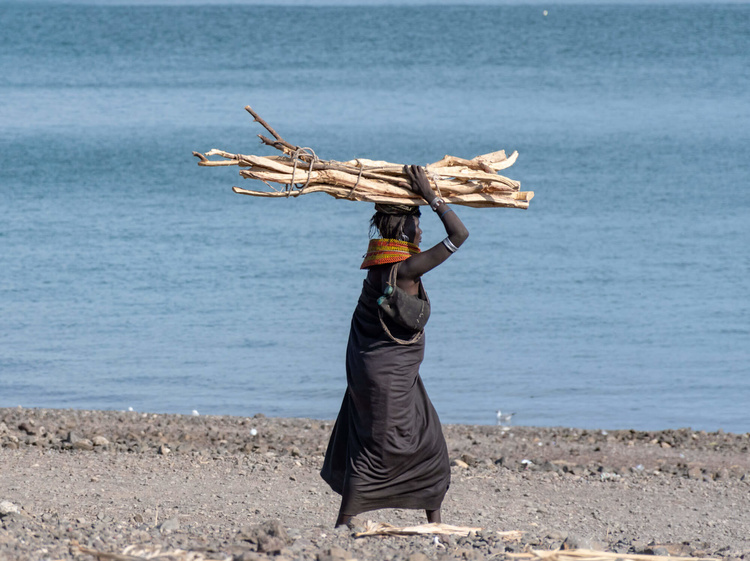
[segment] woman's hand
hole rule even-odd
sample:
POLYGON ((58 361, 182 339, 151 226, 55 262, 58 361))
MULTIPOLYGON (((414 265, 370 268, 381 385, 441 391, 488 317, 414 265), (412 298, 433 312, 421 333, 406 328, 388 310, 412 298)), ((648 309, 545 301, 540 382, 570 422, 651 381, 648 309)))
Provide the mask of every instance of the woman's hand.
POLYGON ((403 172, 409 180, 412 191, 424 198, 432 206, 432 202, 436 203, 432 210, 436 211, 445 228, 448 235, 446 239, 449 243, 439 243, 433 247, 411 257, 402 263, 398 272, 398 279, 406 279, 416 282, 421 276, 446 260, 468 238, 469 232, 456 214, 448 206, 444 200, 435 201, 436 195, 431 185, 424 168, 412 165, 403 167, 403 172))
POLYGON ((409 179, 413 191, 424 198, 430 204, 436 197, 435 193, 428 179, 424 168, 416 165, 408 166, 405 165, 403 169, 404 172, 409 179))

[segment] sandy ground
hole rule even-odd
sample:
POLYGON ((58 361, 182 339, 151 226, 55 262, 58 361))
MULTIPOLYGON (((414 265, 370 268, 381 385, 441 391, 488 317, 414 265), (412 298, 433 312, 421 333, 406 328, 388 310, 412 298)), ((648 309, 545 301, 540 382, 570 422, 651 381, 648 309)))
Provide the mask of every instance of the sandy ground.
MULTIPOLYGON (((450 425, 444 427, 452 462, 452 484, 443 506, 443 522, 484 528, 468 537, 399 536, 354 538, 350 529, 333 529, 339 499, 318 476, 332 422, 301 419, 160 415, 142 413, 27 409, 0 409, 0 560, 95 559, 76 546, 119 555, 129 545, 194 551, 209 559, 257 560, 272 559, 338 560, 347 558, 419 561, 423 559, 511 559, 510 553, 531 549, 590 548, 618 552, 750 560, 750 434, 703 433, 685 429, 657 432, 577 430, 573 429, 450 425), (523 531, 520 541, 505 540, 498 532, 523 531)), ((369 520, 402 526, 423 523, 423 512, 384 510, 360 515, 360 525, 369 520)))

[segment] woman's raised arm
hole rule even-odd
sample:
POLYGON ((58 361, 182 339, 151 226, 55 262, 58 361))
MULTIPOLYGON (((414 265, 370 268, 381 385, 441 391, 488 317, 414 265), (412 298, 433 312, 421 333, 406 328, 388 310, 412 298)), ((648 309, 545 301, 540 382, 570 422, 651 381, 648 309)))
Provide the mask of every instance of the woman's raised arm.
POLYGON ((399 269, 399 278, 414 280, 443 262, 458 249, 469 236, 469 232, 457 215, 442 198, 437 197, 428 179, 424 168, 417 166, 404 166, 404 172, 408 176, 413 190, 425 199, 441 220, 446 230, 447 236, 444 240, 433 247, 414 256, 403 262, 399 269))

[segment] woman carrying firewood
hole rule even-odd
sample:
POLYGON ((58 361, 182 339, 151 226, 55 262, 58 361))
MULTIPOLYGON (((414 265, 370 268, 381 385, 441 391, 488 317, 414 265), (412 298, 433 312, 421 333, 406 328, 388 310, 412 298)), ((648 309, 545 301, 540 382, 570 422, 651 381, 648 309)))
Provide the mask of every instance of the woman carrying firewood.
POLYGON ((423 198, 443 222, 447 235, 443 241, 422 253, 419 248, 421 237, 419 206, 377 204, 371 225, 382 237, 371 240, 361 268, 368 270, 352 321, 346 356, 347 390, 329 442, 321 476, 342 499, 336 525, 351 525, 352 517, 363 512, 385 508, 425 509, 428 522, 440 523, 440 508, 451 480, 448 453, 438 416, 427 394, 419 374, 425 347, 423 329, 430 312, 430 304, 421 282, 421 276, 442 263, 456 251, 468 237, 468 231, 456 214, 433 190, 423 167, 404 166, 412 190, 423 198))

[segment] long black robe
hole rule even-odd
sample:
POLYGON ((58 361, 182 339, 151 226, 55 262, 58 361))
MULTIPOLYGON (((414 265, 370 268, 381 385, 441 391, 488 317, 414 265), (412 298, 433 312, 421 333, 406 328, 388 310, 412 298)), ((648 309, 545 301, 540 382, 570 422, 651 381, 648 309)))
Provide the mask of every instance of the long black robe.
MULTIPOLYGON (((424 356, 424 336, 417 342, 407 345, 397 344, 386 335, 379 321, 376 301, 379 295, 366 280, 352 319, 346 356, 347 390, 329 442, 321 475, 334 491, 342 495, 341 513, 349 515, 384 508, 401 508, 435 510, 440 507, 450 482, 450 469, 447 449, 438 416, 426 392, 419 374, 419 368, 424 356)), ((409 339, 413 334, 386 320, 391 333, 398 338, 409 339)))

